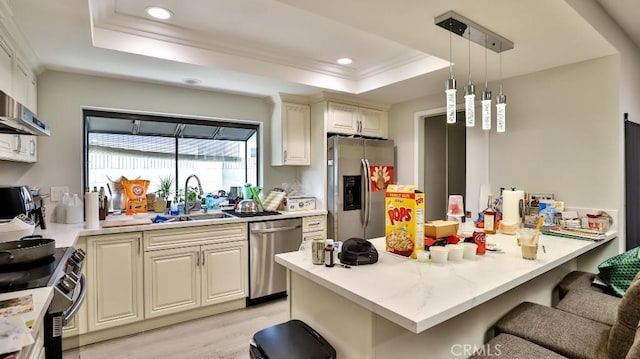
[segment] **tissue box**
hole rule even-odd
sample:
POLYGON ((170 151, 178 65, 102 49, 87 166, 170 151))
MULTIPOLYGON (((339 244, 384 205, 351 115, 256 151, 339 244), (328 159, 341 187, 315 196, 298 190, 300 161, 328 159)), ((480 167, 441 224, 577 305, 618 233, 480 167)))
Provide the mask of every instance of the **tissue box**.
POLYGON ((424 223, 424 229, 425 237, 437 238, 442 238, 452 236, 456 236, 457 234, 459 223, 456 221, 437 220, 424 223))

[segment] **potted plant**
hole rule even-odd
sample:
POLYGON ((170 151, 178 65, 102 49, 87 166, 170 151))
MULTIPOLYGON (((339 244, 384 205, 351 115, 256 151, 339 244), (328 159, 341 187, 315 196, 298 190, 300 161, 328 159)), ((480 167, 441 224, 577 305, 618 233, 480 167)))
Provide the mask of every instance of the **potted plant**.
POLYGON ((164 213, 165 209, 167 206, 167 201, 169 196, 171 192, 171 188, 173 185, 173 178, 169 175, 165 177, 162 176, 158 179, 160 180, 158 188, 156 192, 156 199, 154 202, 154 212, 160 213, 164 213))

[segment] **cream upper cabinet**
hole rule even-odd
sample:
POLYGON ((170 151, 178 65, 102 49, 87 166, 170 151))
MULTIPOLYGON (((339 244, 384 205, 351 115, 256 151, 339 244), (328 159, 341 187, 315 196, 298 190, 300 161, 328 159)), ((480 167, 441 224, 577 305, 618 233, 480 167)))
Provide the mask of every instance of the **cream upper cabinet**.
POLYGON ((141 244, 142 238, 142 232, 102 235, 88 237, 86 242, 87 250, 86 263, 87 285, 88 326, 89 332, 136 322, 143 319, 143 269, 141 244))
POLYGON ((328 103, 328 121, 327 126, 329 132, 348 134, 357 134, 359 129, 359 118, 358 107, 349 105, 334 103, 328 103))
POLYGON ((37 87, 36 76, 34 72, 34 66, 28 61, 29 57, 23 55, 30 53, 27 46, 23 46, 15 41, 16 36, 11 36, 7 29, 0 26, 0 90, 4 92, 31 110, 32 112, 37 113, 37 87))
POLYGON ((13 68, 13 64, 14 52, 7 40, 7 37, 0 28, 0 90, 10 95, 12 94, 12 90, 13 68))
POLYGON ((387 112, 373 109, 364 108, 360 108, 360 122, 361 120, 360 134, 365 136, 388 138, 388 116, 387 112))
POLYGON ((11 160, 15 161, 17 157, 19 150, 20 135, 10 134, 0 134, 0 159, 5 160, 11 160))
POLYGON ((272 123, 272 165, 276 166, 289 165, 310 165, 310 105, 283 102, 275 104, 274 115, 272 123))
POLYGON ((352 135, 360 135, 372 137, 387 138, 388 134, 388 129, 387 112, 379 110, 338 103, 333 102, 329 102, 327 110, 327 132, 334 133, 352 135))
POLYGON ((29 100, 31 89, 31 76, 30 72, 24 64, 16 57, 14 62, 13 83, 13 98, 23 105, 27 106, 27 108, 31 109, 29 100))
POLYGON ((18 148, 16 150, 16 156, 15 160, 22 162, 28 162, 32 163, 37 161, 37 136, 31 135, 16 135, 19 136, 18 144, 18 148))
POLYGON ((37 137, 30 135, 8 134, 0 134, 0 160, 4 160, 24 162, 37 162, 37 137))

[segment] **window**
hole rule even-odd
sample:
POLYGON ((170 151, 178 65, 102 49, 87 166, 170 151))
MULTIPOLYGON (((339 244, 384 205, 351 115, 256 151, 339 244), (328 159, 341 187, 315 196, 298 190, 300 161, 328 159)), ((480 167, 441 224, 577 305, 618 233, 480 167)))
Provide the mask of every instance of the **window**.
MULTIPOLYGON (((145 179, 150 181, 148 193, 157 192, 160 178, 170 176, 174 179, 173 196, 183 193, 185 180, 191 174, 198 175, 205 193, 216 193, 220 190, 229 191, 231 186, 241 186, 246 182, 258 185, 258 125, 220 120, 213 121, 176 118, 89 110, 84 110, 85 147, 85 186, 90 188, 110 185, 124 177, 128 179, 145 179)), ((189 186, 196 185, 194 180, 189 186)))

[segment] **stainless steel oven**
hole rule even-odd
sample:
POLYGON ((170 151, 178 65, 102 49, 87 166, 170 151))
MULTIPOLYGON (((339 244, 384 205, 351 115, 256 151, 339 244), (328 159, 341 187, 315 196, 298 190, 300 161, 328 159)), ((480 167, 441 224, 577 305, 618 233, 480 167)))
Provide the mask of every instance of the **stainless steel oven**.
POLYGON ((275 254, 298 250, 302 240, 302 218, 274 220, 249 223, 249 293, 248 304, 254 304, 286 295, 286 269, 275 262, 275 254))
POLYGON ((12 264, 0 266, 0 293, 10 292, 48 286, 53 287, 53 297, 46 314, 43 325, 44 343, 45 354, 47 359, 55 359, 62 358, 62 328, 66 321, 70 320, 77 311, 85 297, 86 291, 85 279, 82 273, 82 267, 84 262, 85 254, 82 250, 77 250, 71 247, 55 248, 53 255, 37 259, 30 262, 12 264))
POLYGON ((54 292, 52 301, 45 316, 44 329, 44 338, 45 354, 47 359, 63 359, 62 338, 62 328, 72 319, 79 309, 85 298, 87 289, 86 280, 82 272, 84 261, 86 254, 80 249, 74 249, 70 247, 65 249, 68 254, 62 262, 62 270, 54 281, 53 288, 54 292))

